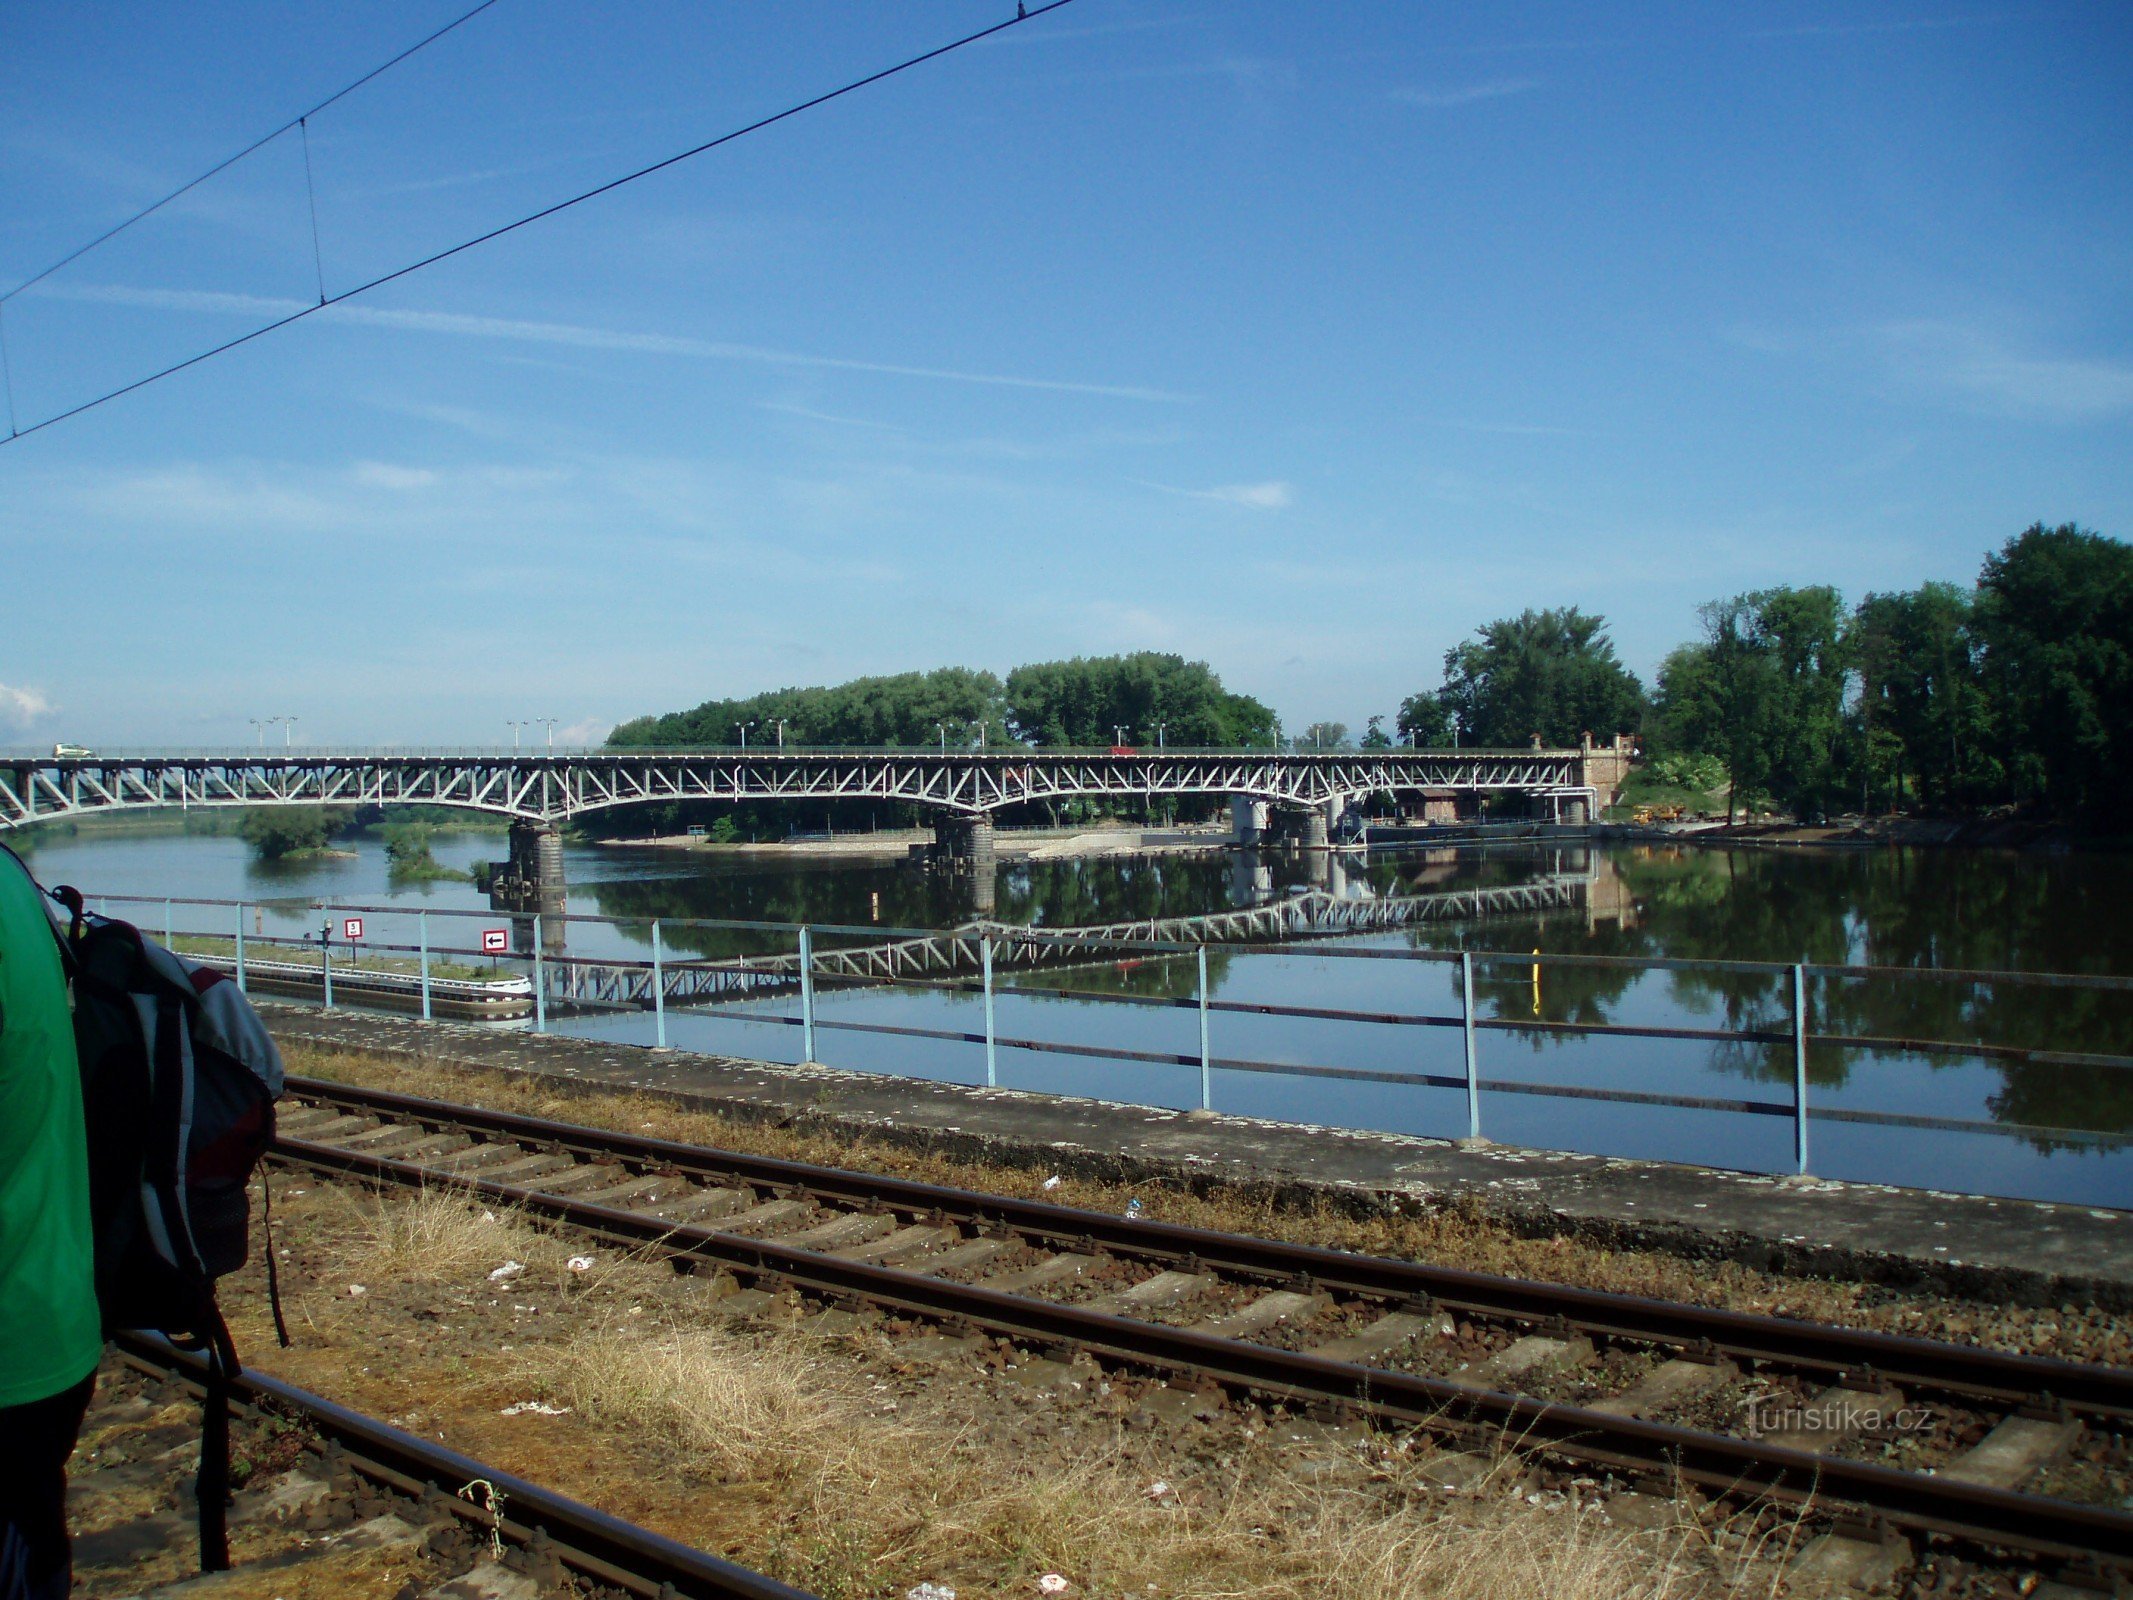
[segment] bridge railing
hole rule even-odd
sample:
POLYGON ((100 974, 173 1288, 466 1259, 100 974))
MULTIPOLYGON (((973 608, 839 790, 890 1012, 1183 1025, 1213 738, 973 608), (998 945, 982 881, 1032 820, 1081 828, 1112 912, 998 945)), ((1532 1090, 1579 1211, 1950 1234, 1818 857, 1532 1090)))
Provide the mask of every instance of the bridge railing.
POLYGON ((506 746, 292 745, 172 747, 166 746, 110 746, 76 747, 87 752, 55 755, 52 746, 0 746, 0 763, 36 765, 63 764, 94 765, 144 761, 322 761, 405 760, 581 761, 615 758, 654 758, 820 756, 837 758, 934 756, 1011 761, 1037 757, 1089 759, 1129 753, 1136 757, 1233 757, 1336 760, 1414 756, 1494 759, 1581 754, 1577 750, 1522 747, 1413 747, 1317 749, 1264 746, 1195 746, 1147 743, 1122 746, 1043 746, 1014 743, 964 744, 951 740, 945 747, 930 742, 907 745, 776 744, 657 746, 506 746))
MULTIPOLYGON (((1465 1102, 1451 1129, 1479 1141, 1503 1097, 1624 1105, 1790 1124, 1788 1172, 1808 1173, 1816 1125, 1987 1135, 2103 1152, 2133 1143, 2133 1131, 2011 1116, 1939 1115, 1812 1101, 1811 1065, 1886 1058, 2097 1074, 2120 1086, 2133 1060, 2122 1048, 2052 1050, 2010 1040, 1847 1028, 1843 985, 1953 986, 2111 999, 2133 1017, 2133 978, 2110 975, 1590 954, 1325 941, 1351 931, 1335 914, 1292 922, 1290 936, 1258 941, 1174 937, 1184 919, 1063 930, 982 922, 946 929, 707 918, 568 917, 569 928, 603 927, 649 948, 642 954, 578 955, 547 947, 554 923, 488 911, 322 901, 273 905, 279 931, 265 932, 266 902, 110 895, 91 902, 250 982, 260 959, 318 974, 325 1004, 349 1002, 431 1012, 444 972, 462 987, 483 962, 499 979, 490 1014, 510 1015, 506 986, 536 1030, 572 1029, 583 1016, 644 1015, 661 1047, 673 1028, 701 1019, 798 1029, 801 1060, 822 1061, 819 1039, 834 1034, 983 1048, 983 1083, 1000 1086, 1002 1053, 1198 1072, 1198 1105, 1214 1110, 1217 1082, 1272 1078, 1455 1091, 1465 1102), (1778 1091, 1719 1096, 1506 1073, 1494 1039, 1535 1047, 1572 1041, 1690 1042, 1736 1053, 1778 1091), (1728 1025, 1705 1027, 1549 1013, 1541 994, 1578 974, 1673 974, 1754 991, 1759 1004, 1728 1025), (1334 963, 1389 962, 1446 970, 1455 1008, 1365 1008, 1250 995, 1249 962, 1301 955, 1334 963), (1457 1033, 1455 1071, 1216 1053, 1217 1027, 1246 1017, 1404 1034, 1457 1033), (1196 1022, 1197 1049, 1156 1049, 1123 1039, 1043 1037, 998 1024, 1003 1001, 1034 1018, 1056 1003, 1126 1014, 1170 1010, 1196 1022), (900 1019, 851 1000, 886 993, 931 997, 934 1007, 900 1019), (942 1026, 941 1000, 977 1001, 982 1027, 942 1026), (1045 981, 1045 967, 1098 972, 1113 986, 1045 981), (1209 958, 1247 963, 1242 983, 1210 984, 1209 958), (911 942, 927 946, 927 960, 899 964, 880 955, 911 942), (291 915, 313 919, 320 933, 290 931, 291 915), (362 921, 365 937, 345 938, 348 922, 362 921), (1158 981, 1133 993, 1136 974, 1158 981)), ((280 992, 302 980, 278 970, 280 992)))

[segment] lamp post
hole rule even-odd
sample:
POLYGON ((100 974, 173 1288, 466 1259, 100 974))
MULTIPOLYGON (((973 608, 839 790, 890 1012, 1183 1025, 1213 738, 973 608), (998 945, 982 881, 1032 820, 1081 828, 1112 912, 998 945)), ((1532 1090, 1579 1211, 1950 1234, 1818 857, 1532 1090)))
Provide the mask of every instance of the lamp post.
POLYGON ((941 754, 945 755, 946 745, 946 722, 937 722, 941 754))
POLYGON ((738 723, 735 725, 739 731, 740 741, 740 748, 745 751, 747 747, 747 734, 749 729, 755 725, 752 720, 738 723))
POLYGON ((264 748, 264 739, 266 726, 271 722, 278 719, 267 718, 269 719, 252 718, 247 720, 258 730, 258 743, 260 747, 264 748))
POLYGON ((776 731, 777 747, 782 750, 784 746, 784 731, 789 719, 777 717, 774 721, 776 731))
POLYGON ((513 737, 513 747, 515 751, 521 748, 521 730, 527 724, 522 720, 515 720, 507 719, 506 726, 511 729, 513 737))
POLYGON ((1125 744, 1125 735, 1128 730, 1126 725, 1114 725, 1114 744, 1120 746, 1125 744))
POLYGON ((1158 749, 1165 748, 1165 731, 1168 723, 1159 721, 1157 725, 1158 743, 1158 749))
POLYGON ((285 734, 285 748, 293 746, 293 726, 299 719, 294 716, 288 716, 278 719, 284 724, 285 734))
POLYGON ((554 729, 558 719, 554 717, 530 719, 536 723, 544 725, 546 732, 546 743, 548 751, 552 753, 554 749, 554 729))

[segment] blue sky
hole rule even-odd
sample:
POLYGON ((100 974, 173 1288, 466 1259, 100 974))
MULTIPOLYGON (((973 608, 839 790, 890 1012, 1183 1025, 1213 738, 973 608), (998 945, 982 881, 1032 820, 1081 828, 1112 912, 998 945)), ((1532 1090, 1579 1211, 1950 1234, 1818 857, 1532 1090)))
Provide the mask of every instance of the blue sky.
MULTIPOLYGON (((2133 10, 2106 4, 1304 6, 1080 0, 1051 16, 443 264, 0 450, 0 742, 248 743, 252 716, 295 715, 303 742, 496 742, 508 718, 554 716, 567 736, 716 695, 893 670, 1156 647, 1202 658, 1296 725, 1392 712, 1474 625, 1532 604, 1599 610, 1640 673, 1693 631, 1698 601, 1768 584, 1832 581, 1849 594, 1973 576, 1984 553, 2037 518, 2133 536, 2133 10)), ((323 279, 330 292, 1007 13, 1004 5, 498 4, 310 127, 323 279)), ((104 5, 19 0, 0 17, 0 285, 19 279, 465 9, 457 3, 104 5)), ((16 415, 23 426, 317 296, 301 146, 293 134, 5 306, 16 415)))

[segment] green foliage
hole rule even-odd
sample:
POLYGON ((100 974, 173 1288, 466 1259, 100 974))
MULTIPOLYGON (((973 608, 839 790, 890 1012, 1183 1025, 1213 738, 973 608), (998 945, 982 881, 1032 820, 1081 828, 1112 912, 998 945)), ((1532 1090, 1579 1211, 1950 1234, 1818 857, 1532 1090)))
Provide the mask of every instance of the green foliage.
POLYGON ((688 711, 635 719, 614 729, 607 742, 614 747, 696 748, 737 746, 741 741, 740 724, 751 723, 746 739, 750 745, 775 745, 777 720, 786 720, 785 743, 801 745, 914 746, 939 743, 943 722, 951 748, 975 744, 980 721, 988 724, 989 738, 999 739, 1007 714, 998 678, 989 673, 948 666, 933 671, 860 678, 837 686, 781 689, 746 698, 710 700, 688 711))
POLYGON ((1366 731, 1359 743, 1360 748, 1370 750, 1392 748, 1393 739, 1383 731, 1382 724, 1385 719, 1380 714, 1368 717, 1366 731))
POLYGON ((1536 739, 1553 749, 1576 746, 1587 732, 1601 741, 1638 727, 1645 698, 1637 679, 1618 661, 1603 618, 1571 608, 1534 611, 1488 623, 1444 655, 1444 684, 1431 696, 1416 695, 1403 702, 1397 723, 1403 734, 1420 747, 1447 744, 1456 728, 1457 742, 1467 746, 1522 747, 1536 739))
POLYGON ((246 811, 240 832, 261 859, 271 861, 324 851, 345 823, 345 813, 338 808, 311 806, 262 808, 246 811))
POLYGON ((1942 582, 1905 592, 1868 594, 1847 616, 1834 589, 1768 589, 1700 607, 1705 637, 1670 654, 1661 668, 1651 731, 1660 748, 1720 759, 1742 795, 1767 788, 1804 819, 1820 814, 1839 798, 1969 808, 2010 803, 2120 827, 2133 818, 2133 746, 2122 707, 2133 703, 2133 546, 2067 525, 2049 530, 2038 523, 1987 559, 1974 593, 1942 582))
POLYGON ((1315 722, 1308 725, 1295 737, 1294 747, 1299 750, 1337 750, 1351 748, 1346 724, 1338 722, 1315 722))
POLYGON ((2117 819, 2133 818, 2133 737, 2127 730, 2128 708, 2133 706, 2133 546, 2067 525, 2049 529, 2035 524, 1986 561, 1978 586, 1976 616, 1981 678, 2008 761, 2010 797, 2070 813, 2117 819))
POLYGON ((1877 791, 1900 797, 1911 780, 1927 802, 1949 806, 1990 790, 1999 776, 1980 676, 1973 597, 1951 583, 1929 583, 1912 592, 1868 595, 1854 611, 1848 630, 1848 652, 1858 687, 1851 777, 1869 797, 1877 791))
POLYGON ((1266 747, 1278 740, 1279 723, 1271 709, 1248 696, 1227 691, 1208 664, 1165 653, 1138 653, 1031 664, 1015 668, 1006 679, 1005 693, 1012 732, 1038 746, 1109 746, 1123 726, 1126 742, 1154 746, 1160 724, 1163 744, 1178 746, 1266 747))
POLYGON ((1655 757, 1642 770, 1652 785, 1709 794, 1726 785, 1728 777, 1724 763, 1710 754, 1677 752, 1655 757))
POLYGON ((1845 687, 1842 602, 1834 588, 1768 589, 1700 606, 1704 641, 1678 648, 1662 664, 1656 710, 1667 741, 1687 751, 1718 756, 1730 776, 1729 818, 1741 793, 1767 788, 1803 816, 1818 812, 1835 789, 1845 687))
POLYGON ((382 830, 390 873, 397 880, 468 880, 471 875, 443 866, 431 854, 435 827, 425 821, 405 821, 386 825, 382 830))

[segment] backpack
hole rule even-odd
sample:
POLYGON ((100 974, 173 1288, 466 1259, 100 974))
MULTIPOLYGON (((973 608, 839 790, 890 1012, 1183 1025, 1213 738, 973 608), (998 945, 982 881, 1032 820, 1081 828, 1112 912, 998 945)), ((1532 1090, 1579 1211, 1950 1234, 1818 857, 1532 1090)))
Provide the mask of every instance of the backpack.
MULTIPOLYGON (((71 914, 64 932, 54 926, 71 992, 87 1141, 96 1289, 105 1333, 155 1329, 180 1348, 202 1351, 208 1373, 200 1473, 197 1483, 203 1571, 224 1570, 228 1564, 225 1512, 228 1496, 227 1386, 242 1368, 214 1295, 214 1281, 243 1265, 248 1253, 249 1179, 272 1140, 285 1073, 277 1050, 256 1011, 228 977, 173 954, 122 921, 86 912, 80 892, 62 885, 49 896, 71 914)), ((271 1245, 266 1258, 277 1330, 285 1344, 271 1245)))

